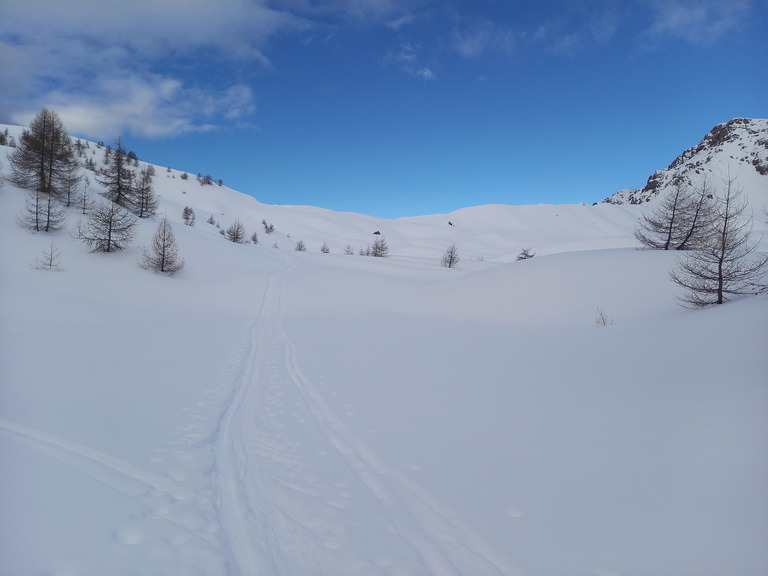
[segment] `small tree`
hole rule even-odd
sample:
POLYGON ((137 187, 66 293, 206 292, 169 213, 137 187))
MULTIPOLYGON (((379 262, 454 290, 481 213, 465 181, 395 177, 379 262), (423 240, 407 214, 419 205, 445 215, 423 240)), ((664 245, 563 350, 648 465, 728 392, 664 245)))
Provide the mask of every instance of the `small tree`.
POLYGON ((60 264, 61 258, 61 254, 60 250, 52 240, 49 247, 42 252, 42 256, 36 260, 32 268, 39 270, 56 270, 54 271, 63 270, 60 264))
POLYGON ((214 225, 216 222, 212 214, 211 214, 207 220, 206 222, 210 224, 210 225, 214 225))
POLYGON ((20 225, 31 230, 49 232, 63 228, 66 222, 66 209, 53 195, 44 193, 36 189, 31 190, 27 190, 25 194, 25 206, 16 218, 20 225))
POLYGON ((296 242, 294 250, 297 251, 302 251, 300 252, 306 251, 306 246, 304 242, 301 239, 296 242))
POLYGON ((138 260, 138 265, 142 268, 166 273, 173 275, 184 267, 184 260, 179 256, 177 243, 170 223, 165 216, 163 217, 153 237, 151 249, 144 248, 142 253, 138 260))
POLYGON ((376 257, 384 257, 389 253, 389 248, 384 237, 380 235, 373 243, 371 247, 370 255, 376 257))
POLYGON ((527 248, 523 247, 521 251, 516 258, 517 262, 518 261, 524 260, 532 258, 536 256, 535 252, 533 252, 532 248, 527 248))
POLYGON ((182 212, 182 218, 185 224, 189 226, 194 226, 195 220, 195 215, 194 210, 189 207, 190 206, 185 206, 182 212))
POLYGON ((75 237, 82 240, 93 252, 112 252, 124 249, 132 240, 134 236, 137 219, 134 215, 116 204, 110 202, 101 204, 91 211, 85 223, 79 220, 74 233, 75 237))
POLYGON ((254 232, 251 237, 251 240, 254 245, 257 245, 258 243, 258 237, 257 232, 254 232))
POLYGON ((226 229, 225 234, 228 240, 235 243, 244 243, 246 240, 246 234, 245 229, 242 223, 237 218, 232 225, 226 229))
POLYGON ((711 233, 702 241, 700 246, 678 259, 670 274, 671 280, 687 291, 677 299, 683 306, 697 308, 715 304, 722 304, 731 295, 759 292, 759 280, 768 262, 768 256, 758 257, 753 255, 758 243, 751 241, 752 218, 744 215, 748 203, 742 197, 742 189, 736 186, 735 180, 729 176, 725 182, 725 190, 722 196, 716 197, 712 220, 711 233))
POLYGON ((77 201, 77 204, 80 209, 82 214, 85 215, 92 209, 94 202, 91 197, 90 186, 90 181, 86 176, 83 185, 79 189, 77 201))
POLYGON ((262 224, 264 228, 266 234, 270 234, 274 231, 274 227, 273 224, 268 224, 265 219, 262 219, 262 224))
POLYGON ((452 268, 456 267, 460 259, 457 249, 454 243, 451 243, 449 247, 446 250, 441 260, 441 264, 445 267, 452 268))
POLYGON ((347 255, 354 255, 354 250, 350 242, 346 246, 344 254, 347 255))
POLYGON ((330 249, 327 243, 328 242, 323 242, 322 246, 321 247, 321 252, 324 253, 330 253, 330 249))

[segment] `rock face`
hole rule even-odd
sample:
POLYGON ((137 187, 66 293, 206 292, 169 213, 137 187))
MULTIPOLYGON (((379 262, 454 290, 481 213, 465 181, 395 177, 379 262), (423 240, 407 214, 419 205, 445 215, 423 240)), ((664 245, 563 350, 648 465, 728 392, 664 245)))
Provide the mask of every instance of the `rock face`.
POLYGON ((715 126, 698 145, 685 151, 672 162, 667 169, 657 171, 650 176, 645 187, 637 190, 624 189, 607 198, 602 202, 614 204, 641 204, 649 201, 666 191, 674 180, 681 178, 691 185, 696 185, 704 178, 721 180, 729 172, 738 179, 755 182, 755 172, 766 180, 759 179, 764 187, 768 190, 768 119, 757 119, 737 118, 728 122, 715 126))

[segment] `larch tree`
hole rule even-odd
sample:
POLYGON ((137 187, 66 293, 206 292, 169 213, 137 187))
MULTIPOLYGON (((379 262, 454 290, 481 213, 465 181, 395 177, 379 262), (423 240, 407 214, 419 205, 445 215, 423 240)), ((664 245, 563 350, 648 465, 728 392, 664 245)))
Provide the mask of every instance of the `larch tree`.
POLYGON ((18 144, 9 157, 12 183, 27 190, 24 208, 17 220, 24 226, 37 231, 53 231, 64 225, 66 215, 60 202, 69 197, 69 193, 80 178, 77 169, 77 163, 70 140, 59 117, 55 112, 44 109, 31 121, 29 129, 23 131, 18 144))
POLYGON ((743 189, 737 186, 734 179, 729 176, 726 180, 724 194, 715 198, 710 233, 695 250, 687 252, 685 256, 678 259, 670 274, 671 280, 686 290, 678 299, 683 306, 697 308, 723 303, 732 295, 755 293, 760 290, 759 280, 768 264, 768 256, 760 257, 754 253, 758 243, 751 240, 752 218, 746 215, 747 201, 743 197, 743 189))
POLYGON ((235 243, 244 243, 246 240, 246 234, 245 229, 243 225, 238 218, 234 223, 226 229, 225 234, 228 240, 235 243))
POLYGON ((457 266, 460 259, 457 248, 454 243, 451 243, 442 256, 441 263, 444 267, 453 268, 457 266))
POLYGON ((10 155, 11 181, 19 187, 60 198, 64 197, 66 187, 71 181, 77 165, 72 146, 63 124, 56 113, 44 108, 31 122, 29 128, 23 131, 18 144, 10 155))
POLYGON ((158 199, 152 184, 152 171, 147 167, 143 167, 140 172, 137 179, 137 183, 134 189, 134 199, 135 207, 134 211, 139 218, 149 218, 156 214, 159 203, 158 199))
POLYGON ((104 196, 112 202, 126 208, 133 209, 134 207, 133 173, 129 167, 129 161, 123 144, 122 137, 118 137, 115 144, 116 148, 107 156, 105 156, 105 167, 101 177, 97 179, 105 188, 104 196))
POLYGON ((642 245, 652 249, 671 250, 684 250, 694 248, 707 234, 707 228, 710 223, 711 206, 709 202, 712 192, 706 180, 693 191, 680 176, 674 180, 672 190, 663 196, 660 203, 653 212, 642 216, 634 232, 635 237, 642 245))
POLYGON ((132 213, 112 202, 101 203, 91 211, 86 221, 79 221, 74 232, 75 237, 81 240, 94 252, 112 252, 122 250, 133 240, 137 219, 132 213))
POLYGON ((376 257, 384 257, 389 253, 389 248, 385 239, 383 236, 379 236, 373 243, 371 247, 370 255, 376 257))
POLYGON ((148 269, 173 275, 184 267, 184 260, 180 257, 175 237, 170 223, 166 217, 163 217, 152 239, 152 244, 150 249, 145 248, 138 260, 138 265, 144 269, 148 269))

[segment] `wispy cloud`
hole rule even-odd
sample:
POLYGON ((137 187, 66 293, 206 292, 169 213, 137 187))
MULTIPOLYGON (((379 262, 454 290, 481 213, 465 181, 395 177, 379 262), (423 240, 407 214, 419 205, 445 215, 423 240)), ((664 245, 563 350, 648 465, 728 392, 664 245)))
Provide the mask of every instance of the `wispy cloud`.
POLYGON ((709 44, 717 41, 748 21, 753 5, 752 0, 653 0, 650 5, 652 21, 647 33, 653 37, 668 36, 682 39, 694 44, 709 44))
POLYGON ((388 52, 384 59, 385 65, 393 65, 410 75, 425 80, 434 80, 438 77, 431 68, 420 63, 420 54, 422 50, 421 45, 408 42, 404 42, 399 45, 397 50, 388 52))

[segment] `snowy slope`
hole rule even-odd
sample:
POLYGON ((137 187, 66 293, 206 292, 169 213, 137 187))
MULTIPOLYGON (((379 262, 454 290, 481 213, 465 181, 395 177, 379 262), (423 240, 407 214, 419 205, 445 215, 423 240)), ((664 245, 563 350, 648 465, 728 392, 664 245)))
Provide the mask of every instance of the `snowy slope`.
MULTIPOLYGON (((692 311, 677 307, 667 275, 675 254, 635 250, 632 229, 645 205, 480 206, 441 215, 389 220, 299 206, 269 206, 222 186, 204 186, 158 166, 154 182, 187 264, 173 279, 138 269, 136 259, 158 223, 142 220, 137 240, 122 253, 92 254, 66 231, 35 235, 15 224, 24 193, 5 182, 0 201, 0 574, 235 575, 269 574, 394 575, 492 574, 551 575, 762 574, 767 563, 768 505, 764 484, 768 471, 767 298, 749 296, 712 310, 692 311), (224 228, 238 218, 259 237, 259 245, 228 243, 206 219, 211 215, 224 228), (53 238, 62 251, 62 272, 33 270, 30 265, 53 238), (381 259, 356 255, 379 230, 387 239, 391 256, 381 259), (457 270, 440 267, 440 255, 454 241, 462 258, 457 270), (604 307, 614 324, 594 326, 595 307, 604 307), (196 210, 194 228, 181 223, 184 205, 196 210), (522 262, 513 261, 524 245, 540 255, 522 262), (263 233, 262 218, 276 227, 272 235, 263 233), (301 238, 309 252, 292 250, 301 238), (355 255, 342 254, 349 242, 355 255)), ((753 204, 768 201, 765 188, 749 191, 753 204)), ((70 211, 70 230, 79 216, 70 211)))

